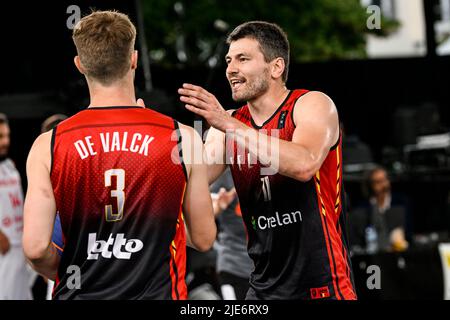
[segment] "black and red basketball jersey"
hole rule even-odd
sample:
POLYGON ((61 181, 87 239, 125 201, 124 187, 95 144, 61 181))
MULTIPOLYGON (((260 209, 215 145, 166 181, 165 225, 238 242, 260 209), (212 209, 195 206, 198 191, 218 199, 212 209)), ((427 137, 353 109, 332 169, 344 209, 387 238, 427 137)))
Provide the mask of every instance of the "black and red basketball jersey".
POLYGON ((151 110, 138 107, 109 107, 105 108, 89 108, 60 123, 53 132, 52 145, 52 163, 51 178, 58 212, 60 216, 64 246, 54 292, 54 299, 187 299, 187 292, 185 281, 186 243, 184 223, 181 210, 186 183, 186 172, 181 156, 181 141, 177 121, 151 110))
MULTIPOLYGON (((232 155, 231 168, 236 189, 238 193, 242 212, 248 233, 248 247, 250 257, 254 260, 255 268, 250 280, 250 288, 247 298, 252 299, 317 299, 321 298, 342 299, 356 299, 345 228, 345 207, 343 193, 341 144, 341 136, 334 147, 330 149, 327 157, 313 179, 304 183, 280 174, 265 174, 259 162, 250 158, 247 150, 242 151, 233 140, 227 140, 227 154, 232 155)), ((294 104, 308 90, 293 90, 272 116, 261 127, 255 124, 246 105, 235 111, 232 116, 250 127, 291 142, 295 126, 293 119, 294 104)))

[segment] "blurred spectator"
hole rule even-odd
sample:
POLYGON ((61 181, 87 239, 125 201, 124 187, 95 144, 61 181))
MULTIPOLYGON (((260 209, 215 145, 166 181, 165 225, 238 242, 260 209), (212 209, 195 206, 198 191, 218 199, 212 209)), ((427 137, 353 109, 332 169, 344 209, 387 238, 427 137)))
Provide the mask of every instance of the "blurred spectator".
POLYGON ((44 133, 51 130, 56 126, 62 121, 68 118, 66 115, 62 114, 55 114, 51 116, 44 120, 41 126, 41 133, 44 133))
POLYGON ((408 215, 407 213, 408 207, 406 199, 400 195, 392 192, 390 180, 387 172, 382 166, 378 166, 368 172, 364 187, 367 198, 364 203, 352 210, 350 217, 350 239, 354 252, 364 248, 367 253, 375 253, 379 251, 403 251, 408 247, 408 243, 405 238, 405 220, 408 215))
POLYGON ((32 272, 27 265, 23 251, 22 244, 23 222, 23 193, 21 183, 20 175, 12 161, 8 158, 8 154, 10 143, 10 131, 7 118, 4 114, 0 114, 0 300, 28 300, 32 298, 30 285, 32 272))
POLYGON ((249 287, 249 280, 250 274, 253 269, 253 263, 247 252, 247 236, 239 205, 237 196, 230 170, 226 168, 226 171, 211 185, 210 189, 212 193, 214 211, 218 225, 218 239, 215 244, 217 251, 217 269, 222 296, 224 300, 244 300, 249 287))

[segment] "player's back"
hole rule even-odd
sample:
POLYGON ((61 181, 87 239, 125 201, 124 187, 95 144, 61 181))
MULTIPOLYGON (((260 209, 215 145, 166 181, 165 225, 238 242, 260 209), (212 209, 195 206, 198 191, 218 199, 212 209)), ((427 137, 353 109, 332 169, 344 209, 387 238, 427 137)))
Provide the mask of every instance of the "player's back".
POLYGON ((185 233, 181 210, 186 181, 186 172, 179 153, 179 134, 177 123, 172 119, 153 111, 138 107, 111 107, 107 108, 90 108, 81 112, 59 124, 53 132, 51 178, 60 219, 65 247, 61 258, 54 295, 56 299, 186 299, 185 268, 185 233))

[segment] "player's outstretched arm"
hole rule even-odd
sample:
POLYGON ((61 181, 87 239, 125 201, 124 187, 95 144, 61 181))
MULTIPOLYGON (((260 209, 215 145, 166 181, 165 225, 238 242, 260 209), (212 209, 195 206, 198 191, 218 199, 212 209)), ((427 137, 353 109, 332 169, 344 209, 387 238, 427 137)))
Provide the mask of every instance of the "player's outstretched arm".
POLYGON ((274 137, 270 137, 247 126, 227 113, 213 95, 201 87, 190 84, 185 84, 178 91, 180 95, 180 100, 185 103, 187 109, 203 117, 214 127, 223 132, 227 132, 227 137, 233 138, 243 147, 258 158, 261 163, 270 167, 276 172, 300 181, 309 181, 320 168, 327 155, 330 148, 336 143, 339 136, 339 127, 337 111, 333 101, 327 96, 320 92, 310 92, 299 99, 294 110, 294 120, 296 127, 291 141, 287 141, 274 137))
POLYGON ((188 179, 183 202, 183 209, 186 225, 188 244, 197 250, 203 252, 209 250, 212 246, 216 237, 216 228, 209 188, 203 143, 198 133, 193 128, 180 124, 180 128, 182 139, 183 158, 188 172, 188 179))
POLYGON ((30 151, 27 162, 27 171, 28 187, 24 207, 24 222, 23 245, 25 255, 33 268, 39 273, 52 280, 55 279, 60 258, 51 242, 53 227, 55 219, 56 206, 50 176, 50 170, 51 156, 50 152, 51 138, 51 132, 43 134, 36 139, 30 151))

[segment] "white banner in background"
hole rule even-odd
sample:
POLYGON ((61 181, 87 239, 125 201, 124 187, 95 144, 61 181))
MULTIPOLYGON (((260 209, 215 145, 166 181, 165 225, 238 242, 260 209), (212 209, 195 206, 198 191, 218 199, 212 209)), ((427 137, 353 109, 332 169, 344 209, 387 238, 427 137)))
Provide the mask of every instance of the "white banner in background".
POLYGON ((443 243, 439 244, 439 250, 441 258, 442 266, 443 270, 444 290, 444 300, 450 300, 450 243, 443 243))

